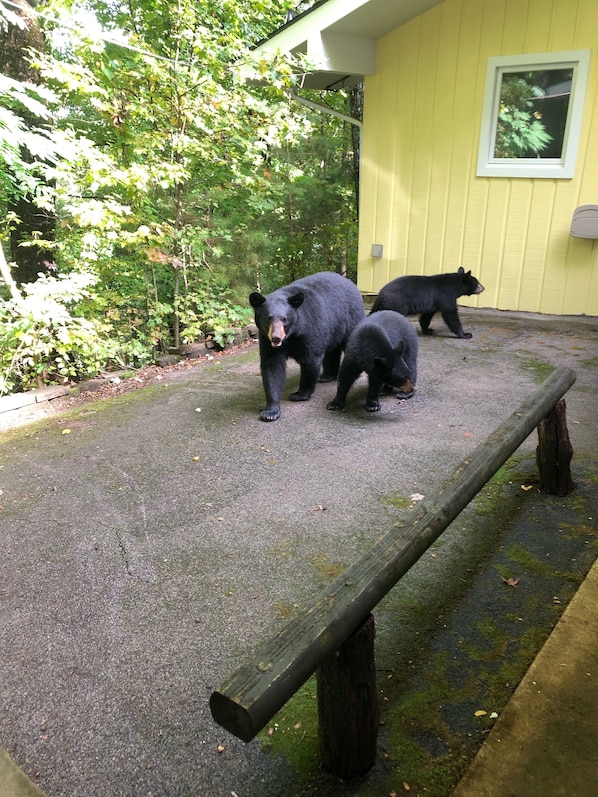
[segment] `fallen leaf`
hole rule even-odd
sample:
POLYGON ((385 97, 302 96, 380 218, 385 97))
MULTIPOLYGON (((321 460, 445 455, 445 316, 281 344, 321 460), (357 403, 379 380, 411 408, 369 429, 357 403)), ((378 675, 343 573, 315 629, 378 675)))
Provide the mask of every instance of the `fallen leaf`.
POLYGON ((484 716, 488 713, 484 710, 477 710, 474 712, 474 716, 478 717, 483 716, 484 716))
POLYGON ((525 491, 528 491, 533 489, 533 485, 521 485, 521 489, 525 491))
POLYGON ((411 789, 410 785, 408 783, 404 782, 403 783, 403 787, 406 792, 409 792, 411 789))
POLYGON ((199 456, 195 456, 194 458, 193 456, 193 461, 195 461, 196 462, 200 460, 200 457, 199 456))
POLYGON ((420 501, 424 499, 424 495, 423 495, 419 493, 415 493, 410 495, 410 499, 412 502, 416 502, 420 501))
POLYGON ((510 577, 506 579, 502 576, 502 581, 509 586, 516 587, 519 582, 519 578, 516 578, 510 577))
POLYGON ((218 753, 220 754, 225 751, 223 750, 225 749, 224 746, 220 745, 219 745, 217 749, 218 753))
POLYGON ((318 505, 316 506, 312 507, 311 506, 310 511, 326 511, 327 507, 326 507, 322 505, 318 505))
POLYGON ((295 730, 296 729, 300 729, 302 726, 301 720, 294 725, 295 730))
POLYGON ((63 435, 67 435, 71 433, 72 430, 68 428, 64 428, 66 429, 63 429, 61 434, 63 435))

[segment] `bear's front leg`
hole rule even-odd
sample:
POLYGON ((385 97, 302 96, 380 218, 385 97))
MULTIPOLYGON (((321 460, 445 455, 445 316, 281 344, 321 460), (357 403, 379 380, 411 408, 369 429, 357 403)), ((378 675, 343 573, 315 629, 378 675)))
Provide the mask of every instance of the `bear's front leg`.
POLYGON ((457 310, 453 310, 441 312, 443 319, 451 332, 461 339, 468 339, 472 338, 472 333, 464 333, 457 310))
POLYGON ((308 401, 311 397, 315 389, 317 383, 321 365, 321 359, 319 360, 300 364, 300 383, 297 391, 289 395, 289 400, 294 401, 308 401))
POLYGON ((384 382, 378 378, 372 375, 369 375, 368 389, 365 406, 365 410, 369 412, 378 412, 381 408, 379 397, 384 384, 384 382))
POLYGON ((430 324, 435 313, 435 311, 431 312, 423 313, 420 316, 419 321, 421 330, 423 335, 434 335, 434 330, 430 329, 430 324))
POLYGON ((338 410, 344 408, 347 395, 352 386, 361 373, 360 369, 351 365, 349 359, 345 358, 340 368, 337 391, 336 396, 326 404, 328 410, 338 410))
POLYGON ((280 351, 273 352, 268 340, 263 343, 260 339, 261 349, 261 368, 262 378, 266 399, 266 407, 259 413, 262 421, 275 421, 281 417, 280 403, 282 392, 286 377, 286 355, 280 351))

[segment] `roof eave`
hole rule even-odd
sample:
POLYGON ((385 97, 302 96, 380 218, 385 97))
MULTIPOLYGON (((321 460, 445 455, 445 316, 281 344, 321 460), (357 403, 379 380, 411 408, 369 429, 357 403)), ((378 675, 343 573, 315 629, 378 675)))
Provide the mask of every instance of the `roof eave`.
POLYGON ((307 74, 301 76, 301 86, 325 90, 337 89, 357 83, 376 72, 376 43, 380 37, 431 8, 443 0, 322 0, 306 12, 294 18, 256 46, 256 51, 272 51, 306 55, 307 62, 314 65, 307 74))

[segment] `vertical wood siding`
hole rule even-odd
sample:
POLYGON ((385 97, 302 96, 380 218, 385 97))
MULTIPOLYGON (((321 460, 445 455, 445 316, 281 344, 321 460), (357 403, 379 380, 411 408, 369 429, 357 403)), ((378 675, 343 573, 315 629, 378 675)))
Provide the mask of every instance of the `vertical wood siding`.
POLYGON ((598 0, 447 0, 380 40, 376 76, 366 79, 358 282, 361 291, 375 294, 387 281, 403 274, 432 274, 456 270, 459 265, 472 270, 485 286, 483 295, 462 302, 505 309, 547 313, 598 315, 598 241, 572 238, 569 232, 573 211, 578 205, 598 202, 598 0), (476 177, 476 169, 487 63, 490 56, 579 49, 592 50, 577 163, 573 179, 548 179, 476 177), (383 258, 371 258, 371 245, 384 244, 383 258))

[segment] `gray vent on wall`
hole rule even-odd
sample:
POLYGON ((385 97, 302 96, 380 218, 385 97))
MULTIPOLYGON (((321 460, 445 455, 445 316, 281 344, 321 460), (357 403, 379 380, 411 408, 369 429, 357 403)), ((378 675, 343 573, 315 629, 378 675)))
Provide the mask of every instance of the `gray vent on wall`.
POLYGON ((570 234, 575 237, 583 238, 598 239, 598 205, 594 204, 589 204, 577 207, 574 212, 571 223, 570 234))

